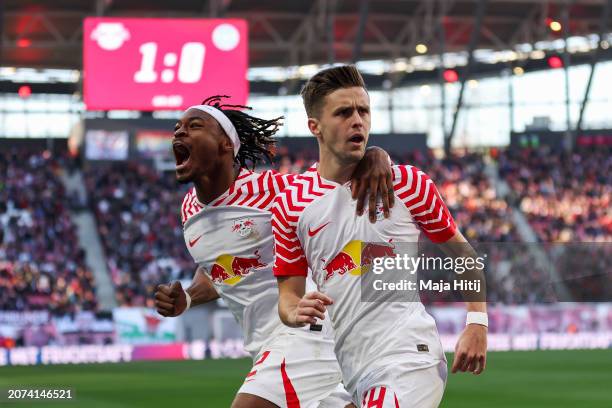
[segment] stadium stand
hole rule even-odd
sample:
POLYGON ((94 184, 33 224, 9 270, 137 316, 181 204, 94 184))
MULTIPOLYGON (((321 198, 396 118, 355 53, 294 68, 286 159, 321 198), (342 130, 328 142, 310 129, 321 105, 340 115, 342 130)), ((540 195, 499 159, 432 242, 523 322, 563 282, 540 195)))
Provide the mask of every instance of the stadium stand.
POLYGON ((556 151, 543 147, 538 149, 508 150, 501 153, 499 168, 500 176, 504 177, 511 187, 514 196, 512 200, 528 217, 529 222, 542 242, 610 242, 612 238, 612 164, 611 148, 602 146, 596 150, 586 149, 578 149, 571 153, 556 151))
POLYGON ((0 309, 20 311, 47 310, 54 315, 69 314, 84 310, 96 311, 97 307, 93 274, 86 266, 84 252, 79 245, 69 211, 72 199, 67 195, 58 176, 63 167, 69 165, 68 157, 54 157, 49 151, 35 152, 24 149, 11 149, 0 152, 0 309))
MULTIPOLYGON (((610 161, 606 153, 582 152, 569 156, 548 154, 544 149, 519 152, 502 151, 499 158, 499 173, 509 184, 513 193, 508 202, 496 195, 495 189, 485 174, 483 155, 478 153, 455 155, 439 160, 431 154, 413 153, 392 157, 395 163, 412 164, 426 171, 436 183, 456 221, 471 242, 519 243, 520 239, 511 220, 512 204, 527 214, 531 225, 541 241, 594 240, 610 240, 612 227, 608 208, 611 196, 609 174, 610 161), (544 228, 553 224, 556 229, 544 228)), ((47 153, 30 155, 23 152, 3 153, 3 172, 7 181, 2 193, 2 252, 6 261, 2 262, 0 283, 5 289, 0 298, 3 309, 34 310, 52 303, 54 314, 96 309, 95 289, 92 273, 86 268, 82 249, 72 261, 66 257, 77 239, 67 209, 71 204, 57 176, 61 166, 75 166, 72 162, 49 157, 47 153), (52 208, 45 197, 59 197, 52 208), (16 163, 28 163, 26 167, 15 168, 16 163)), ((178 187, 172 173, 159 173, 146 163, 95 164, 84 171, 90 206, 96 218, 118 304, 126 306, 151 306, 155 286, 160 282, 191 278, 195 267, 184 246, 178 210, 185 188, 178 187)), ((506 265, 495 264, 496 275, 489 277, 489 301, 507 304, 554 302, 547 272, 537 267, 522 250, 513 255, 505 254, 506 265), (530 274, 519 273, 528 269, 530 274)), ((282 172, 302 172, 315 161, 316 151, 291 151, 281 146, 272 166, 282 172)), ((565 279, 572 279, 568 268, 563 268, 565 279)))
POLYGON ((190 279, 195 269, 193 262, 188 253, 183 239, 179 210, 185 190, 178 187, 173 173, 159 173, 144 163, 116 163, 91 167, 85 171, 85 180, 90 200, 90 206, 96 217, 99 232, 107 258, 107 266, 116 289, 116 297, 118 305, 133 306, 152 306, 155 287, 160 283, 178 279, 190 279))

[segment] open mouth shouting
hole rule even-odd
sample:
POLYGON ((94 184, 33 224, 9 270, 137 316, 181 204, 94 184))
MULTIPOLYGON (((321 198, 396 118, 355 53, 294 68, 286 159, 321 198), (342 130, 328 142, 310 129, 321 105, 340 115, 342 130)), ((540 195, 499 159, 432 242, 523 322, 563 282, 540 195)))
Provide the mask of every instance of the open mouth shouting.
POLYGON ((181 141, 174 141, 172 145, 173 152, 175 157, 176 169, 177 173, 185 169, 190 161, 191 152, 190 148, 186 144, 181 141))

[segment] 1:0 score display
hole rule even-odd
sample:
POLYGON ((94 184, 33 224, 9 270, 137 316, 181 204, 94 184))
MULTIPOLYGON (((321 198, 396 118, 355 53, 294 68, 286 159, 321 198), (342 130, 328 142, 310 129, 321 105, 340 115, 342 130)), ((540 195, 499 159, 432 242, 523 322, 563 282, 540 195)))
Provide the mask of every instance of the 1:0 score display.
POLYGON ((91 110, 128 109, 144 110, 181 109, 200 102, 204 97, 216 94, 227 94, 232 96, 232 103, 244 104, 248 96, 248 85, 246 77, 247 63, 247 26, 244 20, 224 19, 137 19, 87 18, 84 25, 84 97, 87 108, 91 110))

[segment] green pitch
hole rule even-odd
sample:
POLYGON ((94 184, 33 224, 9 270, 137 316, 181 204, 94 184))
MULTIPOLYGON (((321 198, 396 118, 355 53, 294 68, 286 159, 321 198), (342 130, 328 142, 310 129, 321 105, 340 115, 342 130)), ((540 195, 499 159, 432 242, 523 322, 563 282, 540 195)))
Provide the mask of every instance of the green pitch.
MULTIPOLYGON (((49 403, 32 401, 16 403, 0 402, 0 407, 84 407, 88 408, 137 407, 149 408, 158 407, 170 408, 183 407, 214 408, 229 407, 235 393, 250 368, 250 361, 246 359, 236 360, 216 360, 176 362, 143 362, 120 364, 46 366, 0 368, 0 387, 5 391, 9 386, 19 387, 72 388, 76 390, 76 400, 72 402, 49 403)), ((589 351, 489 352, 487 371, 479 377, 464 373, 450 375, 442 406, 455 408, 526 407, 602 407, 612 408, 612 350, 589 351)))

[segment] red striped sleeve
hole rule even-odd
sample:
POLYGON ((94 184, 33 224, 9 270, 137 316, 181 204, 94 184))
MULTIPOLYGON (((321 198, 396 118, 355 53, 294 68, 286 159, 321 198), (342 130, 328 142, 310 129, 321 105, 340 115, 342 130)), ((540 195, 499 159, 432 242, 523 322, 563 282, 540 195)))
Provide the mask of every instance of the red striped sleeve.
POLYGON ((308 266, 303 249, 297 235, 297 217, 293 217, 288 214, 284 193, 281 193, 275 200, 272 210, 272 219, 271 223, 274 238, 275 258, 273 270, 275 276, 307 276, 308 266))
POLYGON ((393 167, 393 174, 394 178, 393 183, 396 197, 404 204, 409 211, 412 217, 426 236, 434 243, 442 243, 448 241, 456 232, 457 228, 454 220, 448 209, 444 203, 433 181, 422 171, 415 167, 407 165, 398 165, 393 167))
POLYGON ((297 233, 297 227, 299 218, 307 206, 330 190, 335 189, 334 185, 324 183, 316 171, 294 177, 291 184, 286 187, 284 191, 276 197, 272 210, 272 229, 275 242, 275 260, 273 270, 275 276, 306 276, 308 268, 307 260, 297 233))
POLYGON ((297 225, 300 215, 304 208, 304 203, 298 203, 298 191, 297 186, 291 185, 277 196, 272 207, 272 218, 271 220, 272 230, 275 242, 275 258, 273 270, 275 276, 307 276, 308 266, 305 255, 297 234, 297 225))

